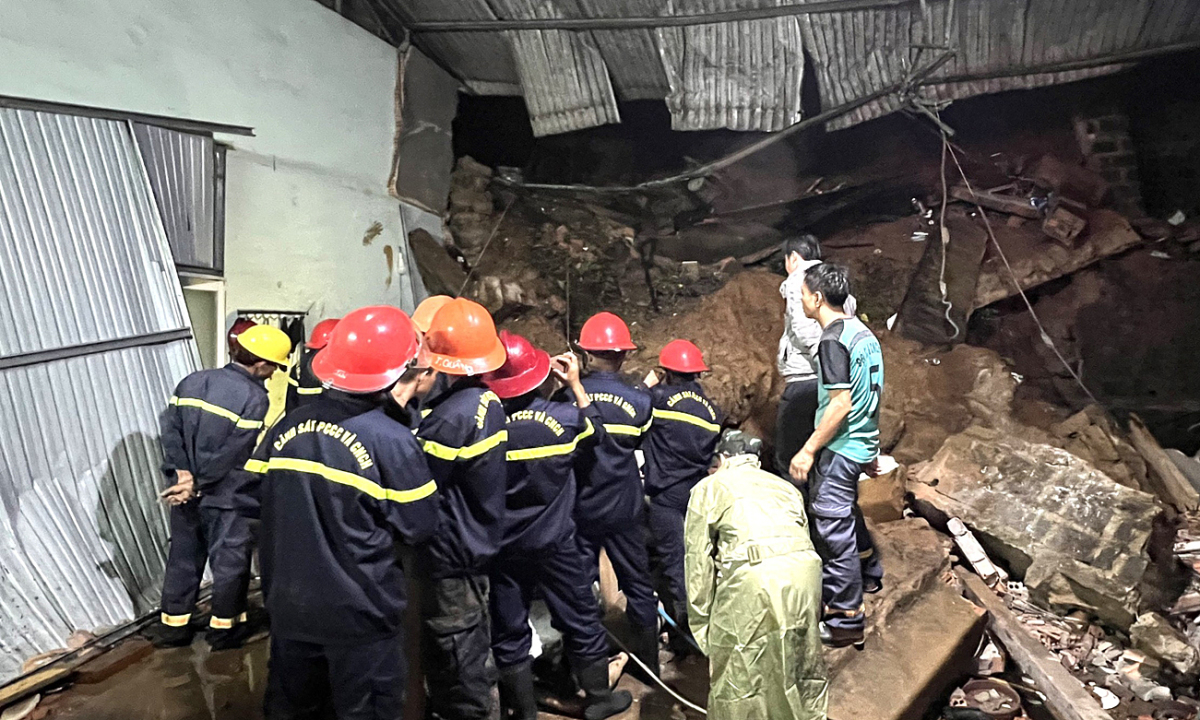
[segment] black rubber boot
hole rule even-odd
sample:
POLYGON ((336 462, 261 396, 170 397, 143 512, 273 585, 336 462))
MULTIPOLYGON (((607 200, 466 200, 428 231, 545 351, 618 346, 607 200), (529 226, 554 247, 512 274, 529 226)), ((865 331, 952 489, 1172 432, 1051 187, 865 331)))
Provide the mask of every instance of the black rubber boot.
POLYGON ((632 703, 631 693, 624 691, 612 691, 609 686, 608 657, 594 661, 579 671, 579 683, 586 695, 586 703, 584 714, 585 720, 604 720, 628 709, 632 703))
POLYGON ((232 629, 208 629, 205 638, 213 651, 220 651, 241 648, 252 634, 253 630, 248 623, 237 623, 232 629))
POLYGON ((537 707, 531 662, 527 661, 518 665, 501 670, 499 680, 499 685, 501 709, 501 718, 511 711, 510 720, 537 720, 537 707))
POLYGON ((851 628, 830 626, 825 622, 821 622, 819 627, 821 641, 826 647, 839 648, 853 645, 856 649, 861 651, 864 647, 864 628, 851 628))
POLYGON ((656 676, 660 675, 659 658, 659 633, 657 628, 644 628, 639 630, 633 639, 630 648, 635 656, 648 667, 651 673, 656 676))
POLYGON ((176 627, 160 624, 148 633, 154 646, 158 648, 171 648, 188 646, 193 642, 194 630, 188 625, 176 627))

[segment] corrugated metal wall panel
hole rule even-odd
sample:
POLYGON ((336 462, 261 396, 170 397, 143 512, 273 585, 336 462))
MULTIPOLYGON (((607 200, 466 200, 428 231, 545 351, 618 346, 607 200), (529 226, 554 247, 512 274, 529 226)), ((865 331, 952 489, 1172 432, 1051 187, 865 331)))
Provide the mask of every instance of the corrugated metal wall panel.
POLYGON ((175 270, 149 186, 128 126, 123 122, 0 108, 0 357, 188 328, 188 322, 180 295, 170 292, 175 270))
MULTIPOLYGON (((195 344, 192 340, 137 346, 0 369, 0 681, 18 673, 25 657, 62 646, 70 632, 116 624, 151 609, 157 599, 167 543, 165 515, 156 498, 161 479, 156 417, 179 379, 198 366, 195 344)), ((0 360, 40 350, 68 349, 98 341, 117 341, 188 328, 182 296, 148 178, 127 123, 0 108, 0 360)))
MULTIPOLYGON (((724 128, 747 131, 775 131, 789 126, 800 120, 801 82, 804 62, 799 25, 795 17, 710 24, 676 28, 661 28, 656 31, 670 88, 666 101, 672 115, 672 127, 679 130, 694 130, 724 128)), ((778 0, 749 3, 737 0, 678 0, 670 6, 672 14, 718 12, 752 6, 758 7, 779 5, 778 0)))
MULTIPOLYGON (((606 63, 617 95, 622 100, 662 99, 668 95, 670 88, 662 63, 656 35, 652 29, 637 30, 599 30, 590 32, 606 63)), ((641 17, 664 15, 671 0, 563 0, 560 4, 571 17, 641 17)))
MULTIPOLYGON (((454 70, 472 92, 484 95, 522 95, 522 87, 509 39, 503 33, 439 33, 421 36, 422 48, 454 70)), ((497 19, 487 0, 456 0, 450 3, 443 0, 383 0, 413 17, 425 19, 461 20, 497 19)))
POLYGON ((119 624, 155 608, 160 590, 168 535, 165 511, 156 498, 161 479, 157 415, 180 378, 195 368, 193 342, 181 342, 121 350, 0 371, 0 581, 0 681, 18 674, 24 658, 61 646, 72 632, 119 624))
POLYGON ((220 271, 219 257, 214 245, 214 143, 213 138, 139 123, 134 123, 134 133, 146 167, 176 264, 220 271))

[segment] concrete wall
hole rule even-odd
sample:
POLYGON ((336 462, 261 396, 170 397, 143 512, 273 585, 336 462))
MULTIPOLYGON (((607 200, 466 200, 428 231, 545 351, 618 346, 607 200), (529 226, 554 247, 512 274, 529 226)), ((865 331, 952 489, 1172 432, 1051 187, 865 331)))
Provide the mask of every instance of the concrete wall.
POLYGON ((0 94, 254 127, 256 137, 217 137, 231 144, 227 165, 226 268, 229 313, 239 308, 310 310, 312 319, 339 314, 364 304, 387 303, 410 308, 414 297, 400 247, 404 240, 398 203, 387 195, 386 184, 391 162, 397 56, 392 47, 311 0, 0 0, 0 94))

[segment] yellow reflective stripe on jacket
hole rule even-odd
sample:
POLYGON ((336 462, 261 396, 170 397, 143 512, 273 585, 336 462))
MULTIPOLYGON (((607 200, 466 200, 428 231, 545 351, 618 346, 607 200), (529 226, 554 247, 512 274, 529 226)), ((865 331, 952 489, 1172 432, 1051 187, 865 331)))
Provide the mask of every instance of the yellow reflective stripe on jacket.
POLYGON ((590 419, 585 418, 586 426, 584 430, 571 441, 567 443, 506 451, 506 460, 511 461, 522 461, 540 459, 554 456, 570 454, 576 450, 579 442, 593 435, 595 431, 590 419))
POLYGON ((386 488, 368 479, 353 473, 333 468, 318 462, 292 458, 284 458, 274 457, 267 462, 269 470, 288 470, 320 476, 332 482, 352 487, 376 499, 404 503, 414 502, 432 495, 436 490, 436 483, 432 480, 417 488, 409 490, 397 490, 386 488))
POLYGON ((720 431, 720 425, 709 422, 690 414, 678 411, 658 409, 653 409, 653 417, 658 419, 679 421, 694 425, 715 433, 720 431))
POLYGON ((268 462, 251 458, 245 464, 243 468, 246 471, 257 474, 264 474, 269 470, 268 462))
POLYGON ((240 429, 262 429, 264 421, 244 419, 233 412, 221 407, 196 398, 180 398, 176 396, 171 396, 169 404, 182 407, 193 407, 226 419, 234 423, 240 429))
POLYGON ((420 411, 420 417, 423 418, 427 417, 433 412, 433 408, 425 408, 420 411))
POLYGON ((459 448, 448 446, 432 440, 422 439, 421 442, 425 453, 439 459, 448 461, 472 459, 478 457, 495 448, 508 440, 508 430, 502 430, 487 438, 467 446, 459 448))
POLYGON ((646 432, 649 428, 650 424, 641 427, 625 424, 607 423, 602 425, 607 433, 615 435, 639 436, 646 432))
POLYGON ((296 392, 301 395, 315 395, 323 393, 324 387, 317 387, 313 388, 309 387, 301 387, 297 386, 296 392))

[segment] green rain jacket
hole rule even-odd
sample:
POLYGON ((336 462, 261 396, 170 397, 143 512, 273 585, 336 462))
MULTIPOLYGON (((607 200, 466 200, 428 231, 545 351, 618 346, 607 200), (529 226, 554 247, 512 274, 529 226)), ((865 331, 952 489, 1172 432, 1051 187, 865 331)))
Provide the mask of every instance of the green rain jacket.
POLYGON ((825 720, 827 708, 827 679, 819 633, 821 602, 821 562, 810 539, 802 496, 792 484, 760 469, 756 456, 746 455, 729 458, 725 466, 699 483, 691 493, 685 525, 687 591, 689 599, 689 624, 698 645, 710 660, 709 720, 825 720))

